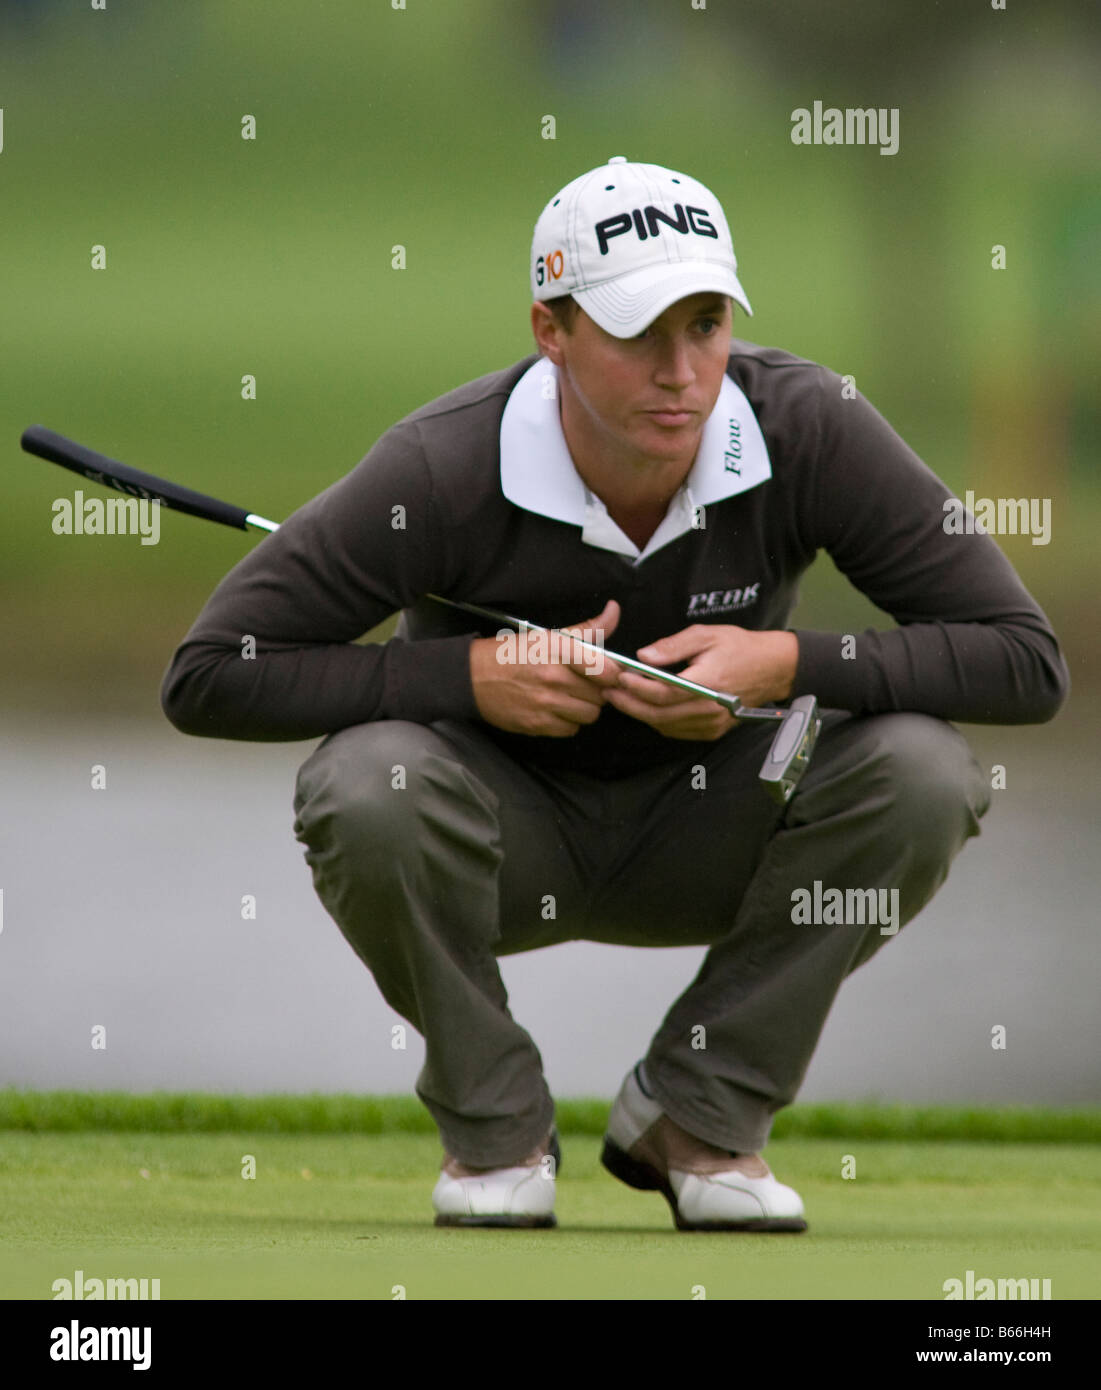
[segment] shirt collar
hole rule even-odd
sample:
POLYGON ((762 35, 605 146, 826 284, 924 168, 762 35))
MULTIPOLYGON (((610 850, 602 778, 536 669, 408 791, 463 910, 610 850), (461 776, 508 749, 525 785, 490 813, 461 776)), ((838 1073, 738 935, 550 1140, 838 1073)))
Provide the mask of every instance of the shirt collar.
POLYGON ((582 542, 641 560, 700 524, 698 509, 753 488, 771 477, 770 462, 762 431, 746 396, 728 375, 724 375, 717 402, 703 429, 698 455, 686 480, 672 500, 659 527, 642 551, 627 537, 577 473, 563 435, 559 414, 557 367, 547 359, 539 358, 519 380, 507 400, 500 427, 501 486, 506 499, 526 510, 582 528, 582 542))

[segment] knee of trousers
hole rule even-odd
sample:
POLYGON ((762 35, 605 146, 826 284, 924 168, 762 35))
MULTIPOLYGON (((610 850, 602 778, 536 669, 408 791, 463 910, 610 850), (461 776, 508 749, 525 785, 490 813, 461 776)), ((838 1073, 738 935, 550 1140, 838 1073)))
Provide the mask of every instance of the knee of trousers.
POLYGON ((991 787, 963 735, 946 721, 922 714, 902 712, 874 717, 869 731, 870 775, 877 794, 873 797, 896 835, 902 832, 915 849, 921 848, 934 857, 954 853, 967 838, 979 833, 979 822, 990 806, 991 787))
POLYGON ((423 852, 433 830, 453 838, 495 842, 498 827, 496 797, 429 726, 392 720, 354 726, 328 736, 299 769, 294 800, 296 837, 312 849, 349 850, 364 869, 398 865, 423 852))

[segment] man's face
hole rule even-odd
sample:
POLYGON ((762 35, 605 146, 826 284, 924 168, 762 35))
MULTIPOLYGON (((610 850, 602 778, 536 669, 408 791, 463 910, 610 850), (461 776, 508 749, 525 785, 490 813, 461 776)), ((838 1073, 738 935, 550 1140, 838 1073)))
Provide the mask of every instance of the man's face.
POLYGON ((622 339, 606 333, 580 309, 576 314, 572 333, 566 334, 543 306, 534 306, 533 325, 540 348, 559 369, 563 427, 587 448, 636 464, 692 461, 698 449, 702 429, 716 403, 728 360, 732 318, 730 299, 707 291, 676 302, 636 338, 622 339))

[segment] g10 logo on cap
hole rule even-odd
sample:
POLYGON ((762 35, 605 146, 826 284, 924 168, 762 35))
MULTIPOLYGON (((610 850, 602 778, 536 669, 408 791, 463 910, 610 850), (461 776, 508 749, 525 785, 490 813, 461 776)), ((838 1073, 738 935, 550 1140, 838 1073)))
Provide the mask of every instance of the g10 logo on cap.
POLYGON ((653 205, 620 213, 596 223, 593 229, 602 255, 608 255, 610 239, 629 233, 633 225, 639 240, 644 241, 651 237, 658 237, 661 223, 686 236, 690 231, 702 236, 718 239, 719 234, 712 222, 708 220, 710 213, 704 209, 675 203, 674 208, 675 218, 653 205))
POLYGON ((536 260, 535 273, 536 286, 542 287, 546 282, 560 279, 564 271, 564 258, 562 250, 555 250, 545 257, 541 256, 536 260))

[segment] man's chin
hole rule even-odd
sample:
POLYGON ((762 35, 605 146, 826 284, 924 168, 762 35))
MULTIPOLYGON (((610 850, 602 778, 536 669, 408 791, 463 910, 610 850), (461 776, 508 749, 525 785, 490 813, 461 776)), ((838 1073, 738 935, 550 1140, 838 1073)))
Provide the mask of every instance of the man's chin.
POLYGON ((670 462, 682 459, 689 455, 693 457, 698 450, 702 434, 702 428, 696 416, 684 425, 673 427, 661 425, 651 420, 640 433, 639 440, 643 452, 657 460, 670 462))

